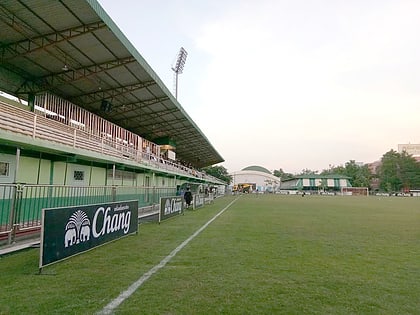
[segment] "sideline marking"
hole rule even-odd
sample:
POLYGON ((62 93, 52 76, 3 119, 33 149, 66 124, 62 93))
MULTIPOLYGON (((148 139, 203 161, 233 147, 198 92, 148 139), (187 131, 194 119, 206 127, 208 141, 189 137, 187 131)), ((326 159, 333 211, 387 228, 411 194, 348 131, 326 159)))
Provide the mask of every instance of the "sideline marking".
POLYGON ((97 315, 105 315, 112 314, 115 309, 126 299, 130 297, 137 289, 155 273, 162 268, 181 250, 192 240, 204 230, 210 224, 218 217, 230 207, 233 203, 237 201, 239 197, 237 197, 211 219, 200 228, 187 239, 176 248, 157 265, 152 268, 147 272, 141 276, 138 280, 128 287, 128 289, 121 293, 118 297, 113 300, 102 309, 97 315))

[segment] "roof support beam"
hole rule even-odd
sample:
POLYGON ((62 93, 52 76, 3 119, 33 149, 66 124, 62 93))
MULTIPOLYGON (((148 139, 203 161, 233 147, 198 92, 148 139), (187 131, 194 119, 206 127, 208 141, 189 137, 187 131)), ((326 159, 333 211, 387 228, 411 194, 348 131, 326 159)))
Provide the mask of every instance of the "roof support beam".
MULTIPOLYGON (((23 57, 39 50, 43 50, 48 47, 56 45, 59 43, 70 40, 83 35, 94 32, 98 30, 106 27, 106 24, 102 21, 92 23, 48 34, 9 44, 0 46, 0 53, 3 62, 19 57, 23 57)), ((0 20, 16 30, 20 26, 11 20, 3 16, 5 15, 0 15, 0 20)))
POLYGON ((60 73, 53 74, 35 79, 35 80, 39 85, 47 87, 54 87, 58 85, 73 82, 90 77, 90 76, 132 63, 133 63, 137 60, 133 56, 123 58, 102 63, 88 66, 76 69, 69 68, 69 71, 64 71, 60 73))
POLYGON ((112 99, 117 96, 123 95, 157 84, 155 80, 150 80, 152 81, 147 81, 135 84, 124 86, 106 90, 102 90, 95 92, 81 95, 71 98, 72 101, 77 100, 81 100, 84 105, 92 104, 105 99, 112 99))
POLYGON ((164 96, 162 97, 154 98, 146 100, 138 101, 130 103, 125 103, 114 107, 115 109, 132 110, 143 108, 150 106, 157 103, 163 102, 168 100, 169 98, 168 96, 164 96))
POLYGON ((15 31, 20 34, 27 38, 30 36, 27 34, 32 34, 33 30, 29 25, 24 22, 11 12, 2 5, 0 3, 0 20, 4 22, 7 25, 11 27, 15 31))
MULTIPOLYGON (((166 111, 162 111, 160 112, 155 112, 152 114, 148 114, 147 116, 148 118, 144 120, 142 120, 142 122, 141 126, 145 128, 152 127, 158 124, 156 121, 157 118, 161 119, 162 112, 164 112, 166 111)), ((168 125, 171 125, 173 121, 177 123, 179 123, 182 121, 179 119, 174 119, 172 120, 165 120, 165 125, 159 125, 159 128, 163 130, 166 129, 170 130, 172 127, 168 125)), ((129 118, 132 119, 132 117, 129 118)))
MULTIPOLYGON (((68 68, 70 70, 46 76, 33 79, 27 79, 22 85, 18 93, 23 94, 27 93, 29 91, 34 93, 38 93, 43 91, 52 90, 58 86, 62 84, 70 83, 79 80, 83 79, 88 78, 93 75, 103 72, 132 63, 136 62, 136 59, 132 56, 124 58, 110 61, 103 63, 75 69, 68 68)), ((98 85, 99 88, 99 82, 98 85)))
MULTIPOLYGON (((134 119, 147 114, 141 110, 152 105, 165 101, 169 99, 166 95, 165 97, 150 99, 151 100, 140 101, 132 103, 123 104, 119 106, 114 107, 114 109, 121 109, 123 112, 136 110, 141 112, 139 114, 134 116, 130 116, 130 119, 134 119)), ((120 119, 114 120, 114 122, 119 122, 124 121, 128 118, 125 117, 120 119)), ((173 112, 178 112, 176 111, 178 110, 174 109, 170 111, 173 112)), ((165 112, 165 115, 168 110, 164 110, 160 112, 165 112)))

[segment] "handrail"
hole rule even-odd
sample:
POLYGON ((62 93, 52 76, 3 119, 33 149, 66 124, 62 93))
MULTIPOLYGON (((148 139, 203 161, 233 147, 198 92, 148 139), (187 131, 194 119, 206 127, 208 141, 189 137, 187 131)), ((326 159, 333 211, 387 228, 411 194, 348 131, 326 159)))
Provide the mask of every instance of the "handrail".
POLYGON ((42 209, 104 203, 131 200, 137 200, 140 208, 151 207, 159 204, 159 198, 176 195, 176 187, 151 187, 129 186, 78 186, 56 185, 14 184, 0 184, 0 240, 7 239, 9 244, 15 239, 17 235, 27 231, 39 231, 41 224, 42 209))
POLYGON ((138 163, 159 169, 169 171, 175 174, 189 175, 190 176, 213 181, 218 181, 218 179, 173 161, 164 159, 153 154, 135 148, 128 143, 111 138, 107 135, 97 135, 63 123, 55 119, 49 118, 43 115, 39 115, 30 111, 0 101, 0 129, 19 134, 46 141, 51 141, 56 143, 74 148, 87 150, 101 154, 134 161, 138 163))

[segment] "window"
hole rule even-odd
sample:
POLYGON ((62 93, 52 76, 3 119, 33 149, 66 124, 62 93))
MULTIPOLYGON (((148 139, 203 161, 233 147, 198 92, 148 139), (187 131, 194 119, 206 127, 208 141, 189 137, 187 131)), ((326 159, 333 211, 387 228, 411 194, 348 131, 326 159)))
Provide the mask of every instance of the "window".
POLYGON ((83 181, 84 179, 84 171, 76 170, 74 172, 74 180, 79 181, 83 181))
POLYGON ((9 176, 9 163, 5 162, 0 162, 0 176, 9 176))

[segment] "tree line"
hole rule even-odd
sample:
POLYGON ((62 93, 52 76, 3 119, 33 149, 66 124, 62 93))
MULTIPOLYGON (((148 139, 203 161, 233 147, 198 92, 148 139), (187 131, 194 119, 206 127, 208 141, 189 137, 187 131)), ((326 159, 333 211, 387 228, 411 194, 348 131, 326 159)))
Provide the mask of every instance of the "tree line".
MULTIPOLYGON (((353 160, 348 161, 344 165, 336 166, 331 166, 321 172, 304 169, 298 174, 293 174, 285 172, 281 168, 273 171, 273 175, 281 178, 282 181, 301 175, 308 175, 312 174, 323 175, 337 174, 349 177, 349 181, 353 187, 365 187, 377 189, 388 192, 394 192, 407 191, 413 189, 420 189, 420 162, 416 160, 413 156, 405 152, 400 153, 394 150, 390 150, 383 155, 376 170, 371 170, 367 164, 360 165, 353 160)), ((212 166, 202 169, 208 174, 220 179, 226 183, 230 184, 232 180, 232 176, 228 174, 227 168, 221 166, 212 166)))
POLYGON ((399 153, 394 150, 391 150, 383 155, 377 168, 372 171, 367 164, 360 165, 353 160, 346 162, 344 166, 331 166, 320 173, 309 169, 304 169, 298 174, 285 173, 282 169, 274 171, 274 175, 281 178, 282 180, 286 180, 294 177, 294 176, 315 174, 322 175, 338 174, 349 177, 349 181, 353 187, 365 187, 378 189, 382 191, 391 192, 407 191, 411 189, 420 189, 420 162, 416 160, 413 156, 405 152, 399 153))

